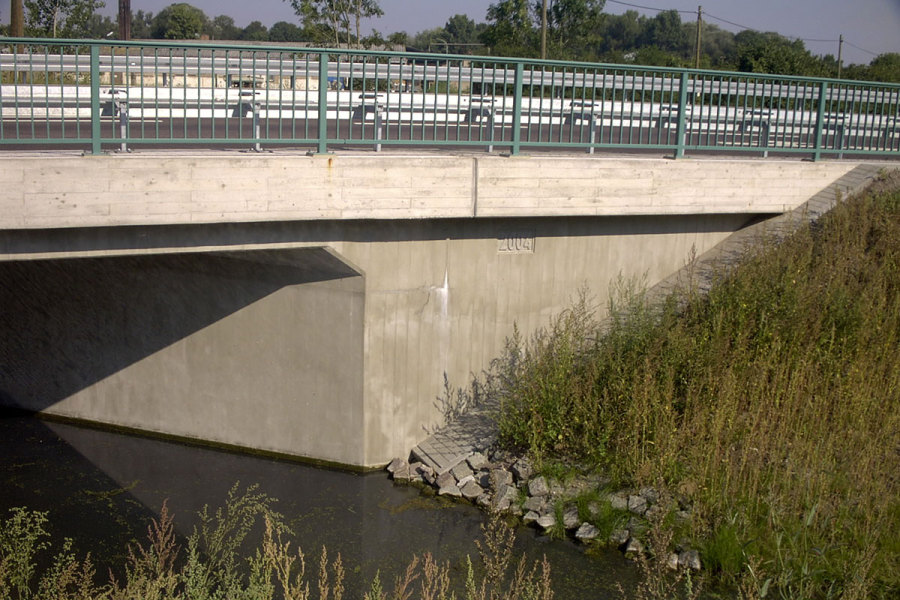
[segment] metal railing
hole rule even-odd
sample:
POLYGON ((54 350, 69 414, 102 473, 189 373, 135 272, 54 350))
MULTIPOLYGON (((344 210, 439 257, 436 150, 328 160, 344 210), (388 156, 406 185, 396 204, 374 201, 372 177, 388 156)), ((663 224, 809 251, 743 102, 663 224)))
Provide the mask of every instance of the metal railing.
POLYGON ((900 155, 900 85, 708 71, 486 57, 264 46, 120 42, 7 38, 0 41, 0 146, 15 148, 56 146, 85 147, 94 155, 110 149, 128 150, 137 146, 182 146, 305 147, 320 154, 335 148, 405 146, 501 148, 515 155, 525 149, 646 149, 670 152, 676 157, 699 152, 796 153, 818 158, 828 155, 900 155))

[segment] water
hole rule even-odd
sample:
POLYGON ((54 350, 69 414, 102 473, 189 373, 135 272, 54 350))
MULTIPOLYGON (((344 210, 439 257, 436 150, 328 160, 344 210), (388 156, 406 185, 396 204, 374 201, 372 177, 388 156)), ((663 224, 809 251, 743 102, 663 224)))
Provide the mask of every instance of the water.
MULTIPOLYGON (((340 551, 347 572, 347 598, 360 598, 377 571, 384 582, 391 581, 408 563, 414 554, 430 552, 441 561, 449 561, 456 579, 463 582, 466 554, 477 560, 475 542, 485 515, 471 506, 424 495, 414 488, 394 485, 383 473, 359 474, 70 425, 42 421, 28 417, 0 414, 0 513, 4 518, 9 507, 21 506, 49 512, 51 530, 55 540, 71 536, 80 552, 91 551, 105 573, 105 565, 121 564, 127 541, 144 539, 150 519, 157 517, 164 500, 175 515, 176 531, 182 540, 192 531, 197 511, 204 506, 219 507, 236 481, 243 487, 252 484, 278 501, 276 509, 284 515, 308 558, 308 572, 314 569, 323 544, 332 558, 340 551)), ((532 529, 519 528, 517 550, 536 560, 546 553, 551 562, 556 600, 618 598, 613 588, 618 580, 628 589, 633 585, 636 570, 614 550, 588 555, 574 542, 540 539, 532 529)))

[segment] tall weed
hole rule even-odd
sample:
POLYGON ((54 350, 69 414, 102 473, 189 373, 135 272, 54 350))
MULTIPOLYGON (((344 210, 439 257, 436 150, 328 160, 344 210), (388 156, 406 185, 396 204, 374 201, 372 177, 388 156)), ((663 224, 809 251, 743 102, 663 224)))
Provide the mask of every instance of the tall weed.
POLYGON ((896 359, 900 341, 900 192, 866 195, 840 205, 818 223, 774 247, 757 247, 739 266, 722 275, 705 296, 689 292, 658 307, 648 306, 638 290, 625 288, 607 323, 601 324, 583 300, 529 340, 512 339, 503 357, 508 363, 500 419, 502 441, 542 459, 592 464, 609 472, 615 481, 640 485, 663 483, 694 501, 693 537, 707 552, 720 579, 739 584, 752 563, 771 578, 767 593, 887 597, 900 593, 900 569, 896 540, 900 538, 900 370, 896 359))
MULTIPOLYGON (((158 519, 151 521, 145 542, 129 544, 121 582, 112 576, 104 586, 95 582, 96 570, 89 556, 80 561, 75 557, 72 541, 67 539, 49 567, 38 574, 38 555, 50 548, 46 513, 15 509, 5 521, 0 521, 0 600, 222 600, 232 598, 251 600, 343 600, 345 593, 345 570, 340 554, 332 560, 323 546, 316 573, 308 573, 305 555, 299 547, 292 548, 289 530, 272 507, 274 500, 252 486, 239 493, 237 484, 230 492, 225 505, 211 512, 206 506, 199 514, 200 522, 188 539, 184 556, 174 532, 174 519, 165 502, 158 519), (261 544, 254 548, 244 547, 247 536, 260 522, 263 528, 261 544)), ((422 557, 413 556, 404 572, 395 578, 393 586, 383 584, 378 572, 363 597, 372 600, 456 600, 456 590, 468 590, 465 600, 552 600, 550 566, 546 559, 529 565, 523 557, 516 562, 513 550, 515 531, 497 515, 482 526, 482 540, 477 542, 481 559, 476 568, 468 561, 467 581, 455 581, 449 561, 440 563, 427 553, 422 557)))

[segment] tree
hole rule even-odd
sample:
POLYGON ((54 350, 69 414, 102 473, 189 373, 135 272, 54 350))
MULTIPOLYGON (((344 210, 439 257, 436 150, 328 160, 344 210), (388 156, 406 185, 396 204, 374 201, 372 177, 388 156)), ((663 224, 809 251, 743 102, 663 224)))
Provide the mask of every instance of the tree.
POLYGON ((387 39, 387 42, 392 45, 398 45, 407 46, 411 44, 409 34, 403 30, 399 32, 395 32, 390 34, 387 39))
POLYGON ((667 10, 659 13, 648 22, 642 41, 643 46, 655 46, 665 51, 679 53, 690 47, 689 39, 682 25, 679 13, 675 10, 667 10))
POLYGON ((109 37, 110 32, 118 33, 118 23, 108 16, 101 15, 95 12, 88 21, 87 33, 87 37, 101 39, 109 37))
POLYGON ((534 23, 534 17, 531 6, 528 0, 501 0, 496 4, 491 4, 488 9, 487 14, 488 25, 481 35, 481 41, 491 48, 492 53, 510 56, 533 56, 537 47, 538 37, 534 23))
POLYGON ((456 14, 449 19, 444 26, 444 29, 448 42, 459 44, 467 44, 477 42, 477 24, 465 14, 456 14))
POLYGON ((353 0, 353 14, 357 44, 358 48, 361 41, 360 30, 361 18, 381 17, 384 14, 377 1, 378 0, 353 0))
POLYGON ((802 40, 790 40, 774 32, 766 33, 743 31, 736 35, 738 70, 748 72, 788 75, 818 76, 823 74, 822 63, 807 50, 802 40))
POLYGON ((591 59, 596 58, 600 41, 600 32, 602 27, 604 0, 554 0, 548 9, 548 41, 553 50, 551 54, 553 58, 580 59, 591 59))
POLYGON ((377 0, 288 0, 307 32, 316 42, 327 43, 333 42, 335 46, 339 46, 342 38, 348 44, 354 41, 359 48, 361 41, 360 27, 362 18, 378 17, 382 16, 383 12, 377 0))
POLYGON ((153 13, 140 10, 132 15, 131 30, 132 39, 151 39, 152 33, 153 13))
POLYGON ((868 78, 876 81, 900 83, 900 54, 896 53, 886 53, 878 56, 870 63, 867 74, 868 78))
POLYGON ((284 21, 280 21, 273 24, 269 31, 269 40, 275 42, 300 42, 305 41, 303 30, 295 24, 284 21))
POLYGON ((643 22, 645 18, 640 16, 638 12, 633 10, 629 10, 620 15, 606 15, 602 28, 603 35, 602 39, 603 49, 609 51, 634 49, 638 47, 644 26, 643 22))
POLYGON ((239 37, 240 40, 253 41, 269 41, 269 33, 267 28, 259 21, 253 21, 242 31, 239 37))
POLYGON ((441 27, 420 31, 409 41, 409 45, 420 51, 440 51, 448 49, 446 38, 446 31, 441 27))
POLYGON ((209 35, 211 39, 224 40, 237 40, 242 33, 241 28, 237 27, 232 17, 224 15, 220 15, 213 18, 209 23, 206 31, 209 35))
POLYGON ((208 19, 203 11, 187 3, 176 3, 170 5, 159 12, 154 19, 152 31, 152 37, 159 39, 197 39, 206 28, 208 19))
POLYGON ((25 7, 28 17, 28 26, 31 31, 39 35, 50 35, 55 38, 60 36, 74 38, 89 37, 91 29, 91 19, 94 13, 105 5, 101 0, 25 0, 25 7))

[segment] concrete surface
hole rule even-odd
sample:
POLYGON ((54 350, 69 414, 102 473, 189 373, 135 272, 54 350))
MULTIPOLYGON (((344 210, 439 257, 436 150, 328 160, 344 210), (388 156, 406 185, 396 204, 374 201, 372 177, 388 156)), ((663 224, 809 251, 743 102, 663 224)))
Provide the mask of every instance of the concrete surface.
POLYGON ((603 308, 612 282, 621 277, 653 285, 761 215, 800 205, 854 168, 854 163, 763 161, 678 161, 643 159, 469 156, 427 157, 369 156, 167 155, 156 156, 67 157, 5 156, 0 181, 0 402, 55 414, 359 466, 378 466, 407 451, 441 425, 445 377, 451 388, 463 387, 497 355, 515 323, 526 336, 571 303, 580 288, 587 288, 603 308))
MULTIPOLYGON (((874 165, 860 165, 835 183, 844 193, 838 196, 832 189, 823 190, 795 209, 740 229, 705 252, 699 253, 695 261, 682 267, 647 290, 647 298, 649 303, 662 302, 671 294, 691 289, 703 294, 709 291, 715 279, 738 264, 746 252, 765 244, 777 243, 800 228, 818 220, 841 200, 864 190, 879 174, 881 167, 874 165)), ((496 403, 489 400, 445 426, 440 428, 411 448, 411 457, 430 466, 438 473, 446 472, 475 452, 485 452, 496 440, 498 430, 492 414, 497 408, 496 403)), ((403 452, 397 456, 407 457, 407 453, 403 452)))
POLYGON ((37 156, 25 154, 4 154, 0 180, 0 229, 91 227, 136 225, 337 219, 400 219, 511 216, 515 217, 728 214, 777 213, 792 209, 852 169, 856 163, 839 161, 808 162, 779 160, 680 160, 641 158, 530 156, 415 156, 392 153, 313 156, 225 152, 212 154, 173 153, 96 156, 37 156))

